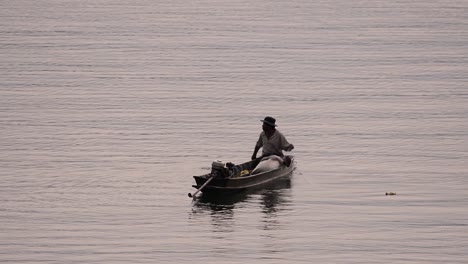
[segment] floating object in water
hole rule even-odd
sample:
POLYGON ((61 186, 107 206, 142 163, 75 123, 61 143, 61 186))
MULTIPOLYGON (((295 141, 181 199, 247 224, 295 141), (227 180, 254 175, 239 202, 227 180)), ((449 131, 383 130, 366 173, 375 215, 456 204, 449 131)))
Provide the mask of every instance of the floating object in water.
POLYGON ((386 192, 385 195, 396 195, 396 193, 394 192, 386 192))

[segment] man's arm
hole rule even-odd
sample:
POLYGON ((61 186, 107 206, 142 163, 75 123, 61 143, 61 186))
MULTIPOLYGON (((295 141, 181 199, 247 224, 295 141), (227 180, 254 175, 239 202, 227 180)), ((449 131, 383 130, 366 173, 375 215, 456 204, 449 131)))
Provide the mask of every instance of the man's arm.
POLYGON ((288 141, 283 134, 280 134, 280 140, 282 145, 282 149, 286 151, 290 151, 294 149, 294 145, 289 143, 288 141))
POLYGON ((257 154, 259 150, 261 147, 258 147, 256 144, 252 157, 251 158, 252 160, 256 159, 257 154))

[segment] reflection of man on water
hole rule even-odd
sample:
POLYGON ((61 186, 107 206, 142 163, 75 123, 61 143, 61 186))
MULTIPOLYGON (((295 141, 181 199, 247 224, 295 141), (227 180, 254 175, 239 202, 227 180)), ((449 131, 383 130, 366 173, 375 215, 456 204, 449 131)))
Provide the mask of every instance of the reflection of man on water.
POLYGON ((293 144, 290 144, 285 137, 280 131, 276 129, 276 119, 272 117, 268 116, 261 120, 263 122, 262 131, 257 142, 252 156, 252 160, 258 159, 259 163, 262 159, 263 161, 265 157, 270 157, 270 159, 276 160, 281 163, 285 163, 289 166, 290 159, 286 157, 283 161, 284 156, 282 151, 290 151, 294 149, 293 144), (262 149, 262 156, 259 158, 257 158, 257 154, 261 147, 262 149))

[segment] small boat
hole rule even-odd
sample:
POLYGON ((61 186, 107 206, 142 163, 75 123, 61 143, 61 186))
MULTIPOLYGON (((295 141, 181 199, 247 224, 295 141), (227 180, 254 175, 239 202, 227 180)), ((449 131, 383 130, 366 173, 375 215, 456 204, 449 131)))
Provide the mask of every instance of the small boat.
POLYGON ((229 162, 227 163, 220 161, 213 161, 211 172, 200 176, 193 176, 196 182, 197 183, 191 186, 198 190, 193 194, 189 193, 189 197, 195 197, 196 193, 201 192, 204 194, 215 194, 234 193, 248 190, 261 188, 265 186, 273 184, 278 180, 285 179, 289 179, 295 168, 294 156, 289 155, 284 157, 281 163, 275 168, 271 170, 259 171, 255 168, 259 164, 260 160, 254 160, 236 165, 229 162))

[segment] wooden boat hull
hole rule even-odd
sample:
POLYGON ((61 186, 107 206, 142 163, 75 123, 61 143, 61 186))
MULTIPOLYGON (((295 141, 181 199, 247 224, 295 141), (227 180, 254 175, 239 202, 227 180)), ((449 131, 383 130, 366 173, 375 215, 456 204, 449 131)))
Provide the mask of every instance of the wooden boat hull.
MULTIPOLYGON (((262 188, 269 185, 274 184, 274 182, 290 178, 295 168, 294 158, 290 156, 291 160, 289 166, 283 165, 277 169, 247 176, 233 177, 229 177, 225 178, 221 177, 216 177, 209 182, 202 190, 204 194, 240 192, 246 190, 262 188)), ((198 190, 211 176, 211 173, 199 176, 193 176, 197 184, 192 186, 198 190)), ((255 164, 255 162, 248 162, 237 166, 242 169, 246 169, 251 170, 255 164)))

